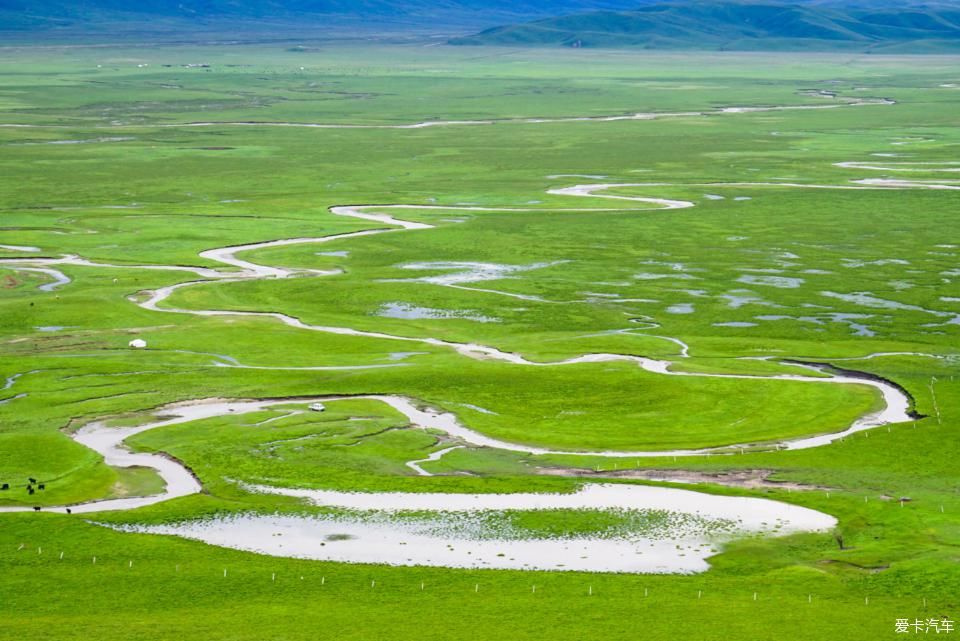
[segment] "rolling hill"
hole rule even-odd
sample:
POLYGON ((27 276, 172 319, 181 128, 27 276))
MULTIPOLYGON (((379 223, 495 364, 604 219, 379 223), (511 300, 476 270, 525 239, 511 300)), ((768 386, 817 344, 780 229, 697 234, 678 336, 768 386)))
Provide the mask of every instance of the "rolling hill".
POLYGON ((662 49, 770 50, 872 50, 894 52, 931 52, 960 50, 960 6, 952 4, 898 6, 879 3, 854 5, 828 4, 786 4, 766 2, 674 2, 649 5, 629 11, 595 11, 493 28, 472 36, 453 39, 450 43, 460 45, 510 45, 588 47, 638 47, 662 49))

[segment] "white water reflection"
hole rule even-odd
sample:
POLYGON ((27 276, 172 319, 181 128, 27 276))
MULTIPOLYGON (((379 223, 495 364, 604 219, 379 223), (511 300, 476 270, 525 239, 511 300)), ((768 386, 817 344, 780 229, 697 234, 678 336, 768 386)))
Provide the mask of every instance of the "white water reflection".
POLYGON ((471 568, 653 573, 688 573, 708 570, 707 560, 722 542, 753 534, 780 536, 800 532, 825 531, 837 525, 833 517, 810 509, 763 499, 709 495, 681 489, 621 484, 589 484, 570 494, 465 494, 363 493, 280 489, 255 486, 250 489, 303 497, 317 504, 361 511, 311 517, 249 515, 156 526, 133 526, 124 529, 145 533, 170 534, 231 548, 281 556, 345 562, 471 568), (546 510, 613 510, 626 519, 626 527, 580 535, 548 536, 511 525, 510 513, 546 510))
POLYGON ((249 516, 171 526, 148 526, 124 530, 141 533, 174 535, 223 547, 275 556, 352 563, 482 569, 654 573, 693 573, 709 569, 706 559, 714 553, 710 541, 681 538, 663 541, 626 540, 594 538, 564 538, 521 540, 479 540, 436 533, 436 527, 419 523, 369 523, 361 520, 284 517, 262 517, 249 516))

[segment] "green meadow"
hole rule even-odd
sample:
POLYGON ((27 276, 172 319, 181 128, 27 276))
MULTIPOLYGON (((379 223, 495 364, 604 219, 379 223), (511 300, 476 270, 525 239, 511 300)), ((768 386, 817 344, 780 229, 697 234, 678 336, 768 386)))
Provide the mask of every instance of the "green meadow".
MULTIPOLYGON (((291 405, 155 428, 126 442, 135 451, 165 453, 191 468, 204 491, 139 509, 95 514, 0 513, 0 639, 408 640, 508 638, 783 641, 895 638, 896 619, 960 619, 960 275, 960 75, 955 57, 840 54, 695 54, 422 46, 382 44, 88 47, 0 48, 0 388, 0 495, 0 507, 49 507, 161 492, 164 481, 148 468, 113 468, 69 434, 96 419, 123 428, 148 422, 166 404, 201 399, 289 399, 291 405), (473 493, 570 492, 590 482, 643 483, 639 471, 695 472, 700 483, 676 485, 708 493, 770 498, 826 512, 838 520, 836 531, 726 543, 702 575, 666 575, 454 569, 343 564, 252 554, 174 537, 123 532, 114 527, 234 514, 323 514, 297 498, 251 493, 244 484, 330 490, 473 493), (909 394, 917 419, 858 433, 820 448, 777 452, 776 442, 839 431, 884 405, 875 388, 774 379, 778 375, 821 376, 794 362, 826 362, 893 381, 909 394), (422 466, 434 476, 419 476, 406 464, 462 442, 446 434, 416 428, 389 405, 365 397, 331 401, 324 413, 304 411, 297 398, 394 394, 455 414, 463 425, 490 438, 570 453, 534 454, 468 445, 422 466), (241 271, 199 255, 206 250, 289 238, 315 238, 366 230, 384 233, 245 251, 242 260, 300 271, 290 278, 222 278, 177 289, 154 310, 140 306, 156 289, 205 279, 193 272, 146 269, 146 265, 241 271), (559 361, 599 352, 668 360, 672 371, 742 377, 665 376, 623 361, 552 365, 559 361), (417 230, 330 213, 331 206, 400 204, 413 208, 366 210, 432 226, 417 230), (492 347, 545 366, 465 356, 436 340, 492 347), (676 457, 660 451, 760 444, 737 455, 676 457), (89 260, 49 265, 71 280, 63 285, 22 259, 64 256, 89 260), (370 336, 307 330, 251 314, 281 314, 309 325, 379 334, 370 336), (586 198, 547 192, 594 182, 618 185, 586 198), (769 479, 758 487, 710 482, 735 471, 769 479), (637 460, 589 455, 604 450, 655 452, 637 460), (495 267, 489 279, 455 280, 478 264, 495 267), (611 196, 689 201, 681 210, 611 196), (399 129, 378 126, 477 120, 492 122, 399 129), (529 121, 658 113, 650 119, 529 121), (732 112, 724 107, 836 107, 732 112), (47 486, 32 496, 24 488, 29 477, 47 486), (249 315, 194 315, 190 311, 231 311, 249 315)), ((579 510, 504 514, 514 528, 557 535, 651 528, 663 519, 579 510)))

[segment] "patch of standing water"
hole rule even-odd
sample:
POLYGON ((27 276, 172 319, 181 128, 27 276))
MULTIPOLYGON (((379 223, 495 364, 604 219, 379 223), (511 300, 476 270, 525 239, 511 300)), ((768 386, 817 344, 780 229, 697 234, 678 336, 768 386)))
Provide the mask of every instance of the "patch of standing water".
POLYGON ((917 306, 879 298, 868 292, 855 292, 846 294, 829 291, 819 292, 824 296, 867 307, 904 310, 926 312, 930 310, 917 306))
POLYGON ((902 265, 910 265, 909 261, 901 259, 879 259, 867 261, 856 259, 842 258, 841 261, 844 267, 851 268, 859 268, 869 266, 902 265))
POLYGON ((685 273, 680 272, 664 274, 662 273, 656 273, 642 272, 633 275, 633 279, 646 281, 650 280, 673 279, 689 280, 698 279, 698 277, 685 273))
POLYGON ((666 267, 673 271, 677 272, 704 271, 703 269, 694 268, 680 262, 674 262, 650 259, 641 261, 639 264, 646 265, 653 265, 666 267))
POLYGON ((787 289, 792 289, 799 288, 805 281, 801 278, 793 278, 780 276, 758 275, 749 274, 740 276, 736 281, 744 284, 768 286, 787 289))
POLYGON ((753 327, 757 327, 758 323, 739 321, 731 321, 729 322, 723 322, 713 323, 712 325, 718 327, 746 328, 753 327))
POLYGON ((734 290, 720 295, 721 298, 727 301, 727 307, 734 309, 738 309, 747 305, 755 305, 771 307, 782 307, 782 306, 764 299, 753 292, 746 290, 734 290))
POLYGON ((564 261, 545 262, 528 265, 511 265, 494 263, 438 261, 434 262, 410 263, 401 265, 401 269, 429 271, 444 271, 451 272, 446 274, 409 279, 396 279, 400 282, 419 282, 440 285, 457 285, 504 279, 518 273, 540 269, 562 264, 564 261))
POLYGON ((901 280, 888 281, 888 285, 895 290, 900 291, 911 289, 916 286, 912 282, 901 280))
POLYGON ((680 315, 685 314, 691 314, 695 312, 695 308, 693 303, 679 303, 681 304, 670 305, 666 310, 667 313, 680 315))
POLYGON ((312 490, 287 490, 254 485, 247 490, 303 497, 318 505, 378 513, 297 517, 247 515, 170 525, 122 527, 128 531, 181 536, 221 546, 279 556, 357 563, 442 567, 652 573, 689 573, 705 571, 718 543, 749 534, 781 535, 831 529, 836 523, 833 517, 809 509, 764 499, 707 495, 682 489, 620 484, 590 484, 571 494, 448 494, 358 493, 312 490), (549 537, 511 527, 502 511, 605 510, 620 513, 653 513, 661 525, 632 531, 575 536, 549 537))
POLYGON ((917 305, 907 304, 877 297, 869 292, 838 293, 829 291, 821 291, 821 295, 866 307, 921 312, 948 319, 940 324, 923 325, 927 327, 960 324, 960 313, 928 309, 917 305))
POLYGON ((399 302, 385 303, 375 314, 379 317, 412 320, 418 319, 441 320, 467 320, 484 323, 502 322, 500 319, 472 313, 467 311, 451 310, 446 310, 416 306, 411 304, 399 302))
POLYGON ((819 325, 824 325, 829 322, 836 323, 843 323, 848 325, 854 335, 858 336, 871 337, 876 336, 876 332, 863 324, 855 322, 856 320, 873 318, 873 315, 836 313, 830 313, 817 316, 762 315, 754 317, 756 320, 765 321, 772 321, 791 320, 819 325))
POLYGON ((392 352, 387 356, 388 360, 394 361, 405 360, 411 357, 419 355, 423 355, 428 354, 428 352, 412 351, 405 352, 392 352))
POLYGON ((877 336, 875 332, 865 325, 854 321, 860 319, 868 319, 874 317, 871 315, 840 313, 827 314, 833 322, 848 324, 854 335, 860 336, 871 337, 877 336))

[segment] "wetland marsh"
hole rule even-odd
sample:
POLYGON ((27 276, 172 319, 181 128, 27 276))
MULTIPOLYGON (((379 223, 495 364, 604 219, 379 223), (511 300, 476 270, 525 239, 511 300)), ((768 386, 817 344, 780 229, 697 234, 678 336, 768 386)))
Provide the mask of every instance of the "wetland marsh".
POLYGON ((896 616, 957 615, 958 474, 960 285, 957 165, 960 155, 953 57, 703 54, 495 49, 496 55, 416 44, 336 43, 308 55, 271 45, 48 49, 41 64, 27 47, 0 51, 0 355, 0 515, 4 631, 11 639, 86 638, 76 625, 96 621, 102 638, 308 638, 321 626, 331 638, 538 638, 545 620, 559 638, 624 637, 623 617, 645 617, 645 639, 710 638, 695 623, 708 620, 737 639, 883 639, 896 616), (426 628, 403 614, 427 607, 437 620, 426 628), (95 597, 105 589, 125 595, 109 604, 95 597), (721 482, 762 474, 762 484, 721 482))

